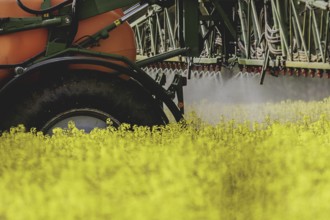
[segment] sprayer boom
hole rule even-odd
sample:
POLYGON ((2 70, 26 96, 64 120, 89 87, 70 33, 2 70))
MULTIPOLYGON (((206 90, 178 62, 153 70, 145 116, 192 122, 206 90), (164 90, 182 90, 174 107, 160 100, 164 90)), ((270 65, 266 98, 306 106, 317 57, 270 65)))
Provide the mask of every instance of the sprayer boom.
POLYGON ((296 0, 288 0, 284 1, 274 0, 254 0, 248 1, 238 0, 234 1, 220 0, 195 1, 187 0, 178 0, 169 7, 156 6, 149 8, 148 13, 131 22, 135 33, 138 50, 138 58, 143 59, 167 52, 179 48, 187 47, 191 49, 188 57, 174 58, 167 61, 184 62, 188 65, 194 65, 196 69, 204 69, 208 66, 215 66, 230 67, 238 65, 243 72, 253 72, 260 75, 260 82, 263 83, 266 73, 275 76, 279 74, 317 77, 330 76, 329 51, 329 2, 322 0, 317 1, 307 0, 302 1, 296 0))

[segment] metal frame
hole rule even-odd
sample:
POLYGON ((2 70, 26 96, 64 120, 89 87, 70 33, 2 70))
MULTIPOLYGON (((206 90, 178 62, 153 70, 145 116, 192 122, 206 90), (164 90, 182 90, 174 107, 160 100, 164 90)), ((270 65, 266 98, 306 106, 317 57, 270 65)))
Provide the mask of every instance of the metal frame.
POLYGON ((262 73, 261 83, 262 85, 266 70, 270 67, 277 69, 288 69, 289 72, 295 71, 306 76, 308 72, 314 77, 317 71, 320 76, 330 70, 328 46, 329 44, 329 20, 330 16, 329 7, 329 3, 321 0, 320 1, 306 0, 301 1, 295 0, 287 0, 283 1, 275 0, 268 0, 264 1, 250 0, 246 1, 242 0, 238 0, 241 31, 238 39, 238 43, 241 52, 238 56, 238 63, 243 66, 247 66, 262 67, 261 73, 262 73), (257 14, 263 14, 263 20, 257 19, 257 14))
POLYGON ((192 49, 187 57, 172 59, 167 61, 193 62, 195 64, 218 64, 230 67, 238 63, 242 68, 258 69, 262 67, 261 76, 270 68, 275 71, 280 70, 302 72, 311 72, 313 77, 313 72, 326 73, 330 70, 328 45, 329 47, 330 3, 324 0, 238 0, 234 1, 222 0, 201 0, 183 1, 178 0, 170 9, 175 9, 175 16, 168 16, 169 9, 165 8, 160 9, 144 17, 145 20, 138 20, 132 24, 137 34, 137 42, 140 46, 140 59, 156 55, 164 51, 152 50, 152 54, 146 52, 148 45, 142 43, 144 39, 152 39, 155 45, 158 41, 162 45, 167 42, 173 42, 173 36, 178 48, 188 47, 192 49), (158 36, 151 32, 151 38, 144 30, 148 29, 148 25, 152 24, 157 33, 168 32, 166 28, 170 22, 174 35, 170 36, 166 34, 158 36), (217 33, 221 42, 221 51, 214 50, 217 33), (162 16, 169 17, 173 20, 163 23, 157 21, 162 16))
POLYGON ((223 46, 231 41, 234 41, 236 36, 234 25, 229 18, 221 4, 216 0, 212 0, 201 3, 197 0, 176 0, 172 6, 166 7, 155 6, 147 11, 144 15, 130 22, 135 33, 136 39, 138 58, 140 60, 174 50, 178 48, 191 48, 187 57, 193 57, 197 63, 205 62, 215 64, 222 60, 222 55, 227 54, 223 46), (230 36, 228 39, 221 38, 226 32, 230 36))

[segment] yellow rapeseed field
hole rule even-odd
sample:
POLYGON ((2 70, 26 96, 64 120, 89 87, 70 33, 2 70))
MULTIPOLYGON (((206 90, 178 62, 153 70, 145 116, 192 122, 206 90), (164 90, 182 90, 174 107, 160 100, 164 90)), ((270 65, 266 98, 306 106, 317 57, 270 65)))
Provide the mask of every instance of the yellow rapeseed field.
MULTIPOLYGON (((127 220, 220 220, 255 220, 288 219, 292 220, 329 219, 330 213, 330 99, 319 102, 288 102, 250 106, 247 110, 241 106, 223 107, 229 111, 213 117, 213 123, 206 122, 199 118, 198 110, 190 114, 186 123, 173 123, 168 126, 155 128, 135 127, 131 129, 125 124, 118 129, 94 130, 89 135, 78 130, 71 124, 68 131, 57 129, 53 137, 45 136, 33 130, 26 132, 23 126, 15 128, 0 137, 0 220, 11 220, 120 219, 127 220), (252 112, 259 117, 250 117, 252 112)), ((206 104, 202 107, 207 110, 206 104)))

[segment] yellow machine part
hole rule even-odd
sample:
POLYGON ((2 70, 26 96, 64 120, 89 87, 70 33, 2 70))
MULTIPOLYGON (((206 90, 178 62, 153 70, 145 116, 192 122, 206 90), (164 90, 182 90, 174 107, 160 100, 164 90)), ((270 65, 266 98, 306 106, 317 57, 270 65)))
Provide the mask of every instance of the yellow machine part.
MULTIPOLYGON (((31 30, 0 36, 0 44, 1 48, 0 53, 0 64, 15 64, 20 63, 36 55, 45 49, 47 41, 47 29, 37 29, 35 30, 31 30)), ((101 40, 99 46, 91 48, 91 50, 122 55, 127 57, 131 60, 134 61, 136 57, 136 49, 134 37, 134 33, 128 23, 124 23, 111 32, 109 39, 101 40)), ((122 10, 116 10, 114 11, 108 12, 79 22, 78 31, 76 35, 75 40, 87 35, 91 35, 113 22, 122 16, 122 10)), ((16 0, 0 0, 0 17, 30 17, 34 16, 24 11, 17 5, 16 0)), ((39 11, 42 1, 44 0, 26 0, 22 2, 28 7, 39 11)), ((0 80, 8 76, 8 70, 0 70, 0 80)), ((64 1, 62 0, 53 0, 51 5, 55 5, 64 1)))

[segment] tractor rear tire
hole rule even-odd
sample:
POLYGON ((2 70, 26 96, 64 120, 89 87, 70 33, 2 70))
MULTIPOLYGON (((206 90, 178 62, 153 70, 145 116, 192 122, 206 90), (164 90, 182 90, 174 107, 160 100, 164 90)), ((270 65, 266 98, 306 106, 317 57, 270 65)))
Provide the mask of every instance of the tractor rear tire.
POLYGON ((13 126, 24 124, 27 129, 34 128, 47 134, 51 134, 53 128, 58 127, 65 128, 68 121, 73 120, 79 129, 84 129, 88 132, 95 127, 104 127, 108 125, 104 122, 109 118, 112 121, 114 126, 118 126, 122 123, 127 123, 133 125, 145 126, 164 125, 169 122, 167 118, 158 102, 154 99, 150 93, 134 80, 124 80, 114 75, 102 73, 94 71, 71 71, 66 74, 62 74, 61 77, 52 75, 46 80, 41 81, 31 91, 31 85, 27 86, 23 89, 13 91, 2 102, 1 106, 5 106, 0 115, 0 130, 4 131, 13 126))

